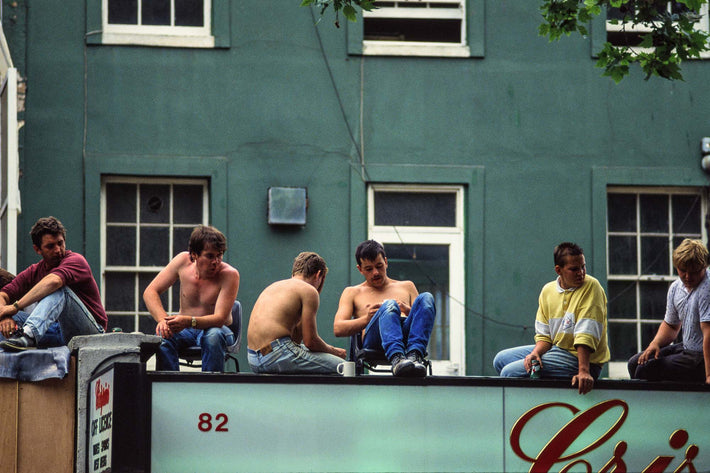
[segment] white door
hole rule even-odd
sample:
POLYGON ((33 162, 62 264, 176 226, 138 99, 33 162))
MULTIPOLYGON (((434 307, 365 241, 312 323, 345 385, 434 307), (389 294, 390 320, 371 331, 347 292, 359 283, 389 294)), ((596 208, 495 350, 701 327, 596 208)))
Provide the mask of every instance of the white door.
POLYGON ((388 258, 388 275, 395 280, 410 280, 414 282, 419 292, 431 292, 435 299, 437 312, 435 324, 427 351, 432 362, 434 375, 465 375, 465 296, 463 208, 463 188, 459 186, 408 186, 374 185, 369 188, 369 237, 383 244, 388 258))

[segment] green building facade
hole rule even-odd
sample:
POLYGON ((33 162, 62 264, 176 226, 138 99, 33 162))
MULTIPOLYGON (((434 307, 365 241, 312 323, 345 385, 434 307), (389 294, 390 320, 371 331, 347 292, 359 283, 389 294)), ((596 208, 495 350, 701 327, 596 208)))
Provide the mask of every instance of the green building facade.
MULTIPOLYGON (((619 84, 601 76, 593 55, 607 35, 604 19, 594 21, 588 38, 572 37, 553 44, 536 34, 541 19, 538 2, 405 0, 386 3, 380 13, 335 27, 331 10, 319 21, 319 12, 284 0, 169 0, 167 11, 156 1, 80 0, 20 0, 3 2, 2 22, 14 63, 26 87, 19 136, 22 208, 17 227, 19 269, 37 260, 27 233, 37 217, 55 215, 68 227, 68 247, 86 255, 100 284, 111 326, 151 333, 154 327, 140 298, 143 288, 174 254, 186 248, 190 229, 197 223, 212 223, 227 235, 229 248, 224 258, 242 274, 239 295, 247 317, 260 291, 272 281, 290 276, 291 261, 302 250, 316 251, 326 259, 330 270, 321 298, 318 325, 322 338, 344 348, 348 341, 333 337, 332 322, 342 288, 363 280, 355 268, 354 249, 363 239, 374 238, 387 244, 390 277, 411 279, 436 296, 440 314, 430 348, 439 374, 493 375, 492 358, 502 348, 532 342, 539 289, 555 277, 552 250, 559 241, 575 241, 585 249, 588 273, 600 279, 609 297, 609 332, 613 361, 622 362, 649 342, 665 311, 665 291, 673 276, 671 251, 683 237, 706 238, 707 176, 701 168, 701 139, 710 133, 709 62, 699 59, 682 64, 685 81, 645 80, 638 70, 619 84), (306 223, 277 224, 283 201, 269 200, 269 189, 306 189, 306 223)), ((164 300, 177 311, 176 290, 164 300)), ((285 206, 305 203, 296 198, 285 206)))

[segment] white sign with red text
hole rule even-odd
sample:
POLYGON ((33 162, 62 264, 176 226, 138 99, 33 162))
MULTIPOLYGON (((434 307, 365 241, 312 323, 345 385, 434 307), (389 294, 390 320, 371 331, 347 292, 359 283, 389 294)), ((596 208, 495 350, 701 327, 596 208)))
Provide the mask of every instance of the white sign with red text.
POLYGON ((113 395, 114 371, 112 369, 92 381, 90 391, 89 420, 89 444, 88 456, 89 460, 88 471, 92 473, 99 473, 111 471, 111 452, 113 413, 113 395))

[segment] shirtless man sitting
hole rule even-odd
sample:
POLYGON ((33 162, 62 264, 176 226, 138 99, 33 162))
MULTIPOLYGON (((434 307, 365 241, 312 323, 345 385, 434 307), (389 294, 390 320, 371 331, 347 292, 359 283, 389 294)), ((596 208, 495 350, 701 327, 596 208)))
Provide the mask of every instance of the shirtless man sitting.
POLYGON ((177 255, 156 277, 145 290, 143 296, 147 308, 157 323, 156 334, 163 338, 157 357, 156 370, 179 371, 178 349, 198 345, 202 347, 202 371, 224 371, 226 348, 234 343, 234 335, 228 327, 232 322, 231 312, 238 292, 240 277, 237 269, 222 261, 226 246, 226 237, 214 227, 199 225, 191 234, 188 250, 177 255), (180 280, 180 313, 169 316, 164 309, 159 296, 180 280))
POLYGON ((363 348, 383 349, 392 366, 394 376, 415 377, 427 376, 424 361, 436 314, 433 296, 427 292, 419 294, 413 282, 393 280, 387 276, 388 263, 384 248, 381 244, 373 240, 368 240, 358 245, 355 255, 358 270, 365 278, 364 282, 356 286, 348 287, 343 291, 334 320, 334 334, 340 338, 362 332, 363 348))
POLYGON ((256 373, 289 374, 337 374, 337 367, 344 360, 346 353, 344 349, 333 347, 322 340, 317 332, 316 316, 320 301, 319 297, 328 269, 322 257, 312 252, 302 252, 294 260, 291 278, 275 282, 264 289, 258 298, 251 313, 247 331, 248 351, 248 359, 251 369, 256 373))

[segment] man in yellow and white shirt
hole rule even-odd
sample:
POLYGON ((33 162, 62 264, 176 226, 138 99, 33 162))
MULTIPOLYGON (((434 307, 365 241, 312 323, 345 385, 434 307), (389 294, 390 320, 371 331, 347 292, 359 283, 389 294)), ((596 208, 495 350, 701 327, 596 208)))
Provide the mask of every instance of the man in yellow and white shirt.
POLYGON ((574 243, 565 242, 555 247, 554 256, 555 268, 558 278, 544 286, 540 294, 535 324, 535 344, 503 350, 495 356, 494 366, 501 377, 528 377, 534 359, 540 363, 542 377, 557 378, 572 378, 572 385, 578 385, 579 394, 585 394, 591 390, 602 369, 603 364, 609 361, 610 354, 607 342, 607 300, 604 290, 596 279, 586 274, 586 264, 582 249, 574 243))

